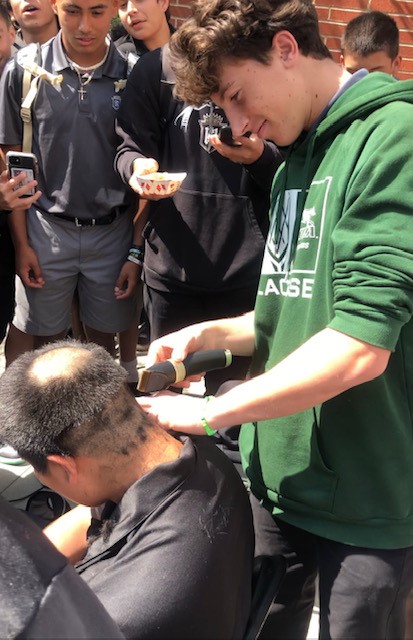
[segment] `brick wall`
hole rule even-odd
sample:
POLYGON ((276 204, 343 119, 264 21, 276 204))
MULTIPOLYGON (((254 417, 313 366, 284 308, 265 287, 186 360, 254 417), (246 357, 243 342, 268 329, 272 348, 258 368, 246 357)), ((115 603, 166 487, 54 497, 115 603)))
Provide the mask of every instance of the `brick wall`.
POLYGON ((340 48, 340 38, 346 23, 361 13, 371 10, 379 10, 390 14, 397 22, 400 32, 400 51, 402 58, 402 63, 399 75, 400 79, 407 78, 413 78, 413 0, 340 0, 316 0, 315 4, 319 15, 320 27, 324 40, 336 59, 338 59, 340 48))
MULTIPOLYGON (((400 30, 402 65, 399 74, 400 79, 413 78, 413 0, 314 0, 319 16, 321 33, 325 42, 337 60, 340 52, 340 38, 346 23, 354 17, 369 10, 378 10, 386 12, 393 16, 397 23, 400 30)), ((179 25, 190 13, 189 7, 191 0, 171 0, 170 4, 172 20, 175 25, 179 25)))

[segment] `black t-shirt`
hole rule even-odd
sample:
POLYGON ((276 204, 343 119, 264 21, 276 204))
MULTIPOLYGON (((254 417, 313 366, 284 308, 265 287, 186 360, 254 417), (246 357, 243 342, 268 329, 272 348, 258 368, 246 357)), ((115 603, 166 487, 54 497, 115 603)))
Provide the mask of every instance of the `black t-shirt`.
POLYGON ((246 168, 223 157, 209 144, 209 134, 218 132, 228 121, 224 112, 215 105, 206 104, 197 109, 173 97, 174 78, 169 69, 168 48, 145 53, 135 65, 129 77, 117 116, 117 133, 123 141, 116 154, 115 166, 126 184, 131 176, 133 159, 140 157, 155 158, 159 163, 160 171, 187 172, 187 177, 173 197, 151 202, 149 219, 143 233, 145 240, 145 258, 143 277, 148 286, 156 290, 193 295, 218 291, 251 290, 255 293, 259 277, 268 224, 269 197, 272 178, 283 158, 273 143, 266 143, 262 157, 246 168))
POLYGON ((92 541, 86 556, 76 569, 98 596, 127 638, 210 639, 243 637, 250 607, 251 574, 253 558, 253 528, 248 495, 239 476, 226 456, 207 438, 185 438, 179 459, 159 466, 144 476, 127 490, 119 504, 107 503, 89 530, 92 541))

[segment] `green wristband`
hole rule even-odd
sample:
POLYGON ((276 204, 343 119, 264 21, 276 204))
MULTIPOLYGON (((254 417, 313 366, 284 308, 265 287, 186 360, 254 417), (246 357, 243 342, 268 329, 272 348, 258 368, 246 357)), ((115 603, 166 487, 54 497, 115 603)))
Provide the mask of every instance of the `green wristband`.
MULTIPOLYGON (((201 422, 203 427, 205 431, 208 436, 212 436, 216 434, 216 430, 212 429, 209 425, 205 417, 201 415, 201 422)), ((205 403, 208 403, 212 398, 213 400, 214 396, 205 396, 205 403)))

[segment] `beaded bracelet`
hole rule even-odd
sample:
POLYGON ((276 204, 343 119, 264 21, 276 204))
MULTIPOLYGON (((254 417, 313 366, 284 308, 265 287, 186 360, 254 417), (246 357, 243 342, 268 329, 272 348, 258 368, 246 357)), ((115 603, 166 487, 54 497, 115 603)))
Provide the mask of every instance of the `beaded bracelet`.
POLYGON ((129 251, 129 256, 128 254, 127 260, 136 264, 140 266, 143 266, 144 255, 145 251, 144 252, 144 247, 135 245, 132 245, 132 246, 129 251))
MULTIPOLYGON (((208 436, 212 436, 216 434, 216 430, 212 429, 209 425, 205 417, 201 415, 201 422, 203 427, 205 431, 208 436)), ((212 398, 213 400, 214 396, 205 396, 205 403, 208 403, 212 398)))
POLYGON ((129 254, 127 258, 127 261, 129 261, 142 267, 143 265, 143 264, 142 260, 135 258, 133 255, 129 254))

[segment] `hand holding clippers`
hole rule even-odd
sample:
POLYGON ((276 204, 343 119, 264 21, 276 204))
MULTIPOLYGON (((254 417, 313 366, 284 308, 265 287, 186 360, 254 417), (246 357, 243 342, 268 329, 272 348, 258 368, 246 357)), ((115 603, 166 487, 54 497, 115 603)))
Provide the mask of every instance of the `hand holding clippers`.
POLYGON ((189 376, 222 368, 228 367, 232 362, 232 353, 226 349, 218 349, 190 353, 183 361, 178 361, 170 359, 139 370, 137 387, 138 391, 145 393, 150 393, 163 390, 170 386, 182 381, 189 376))

